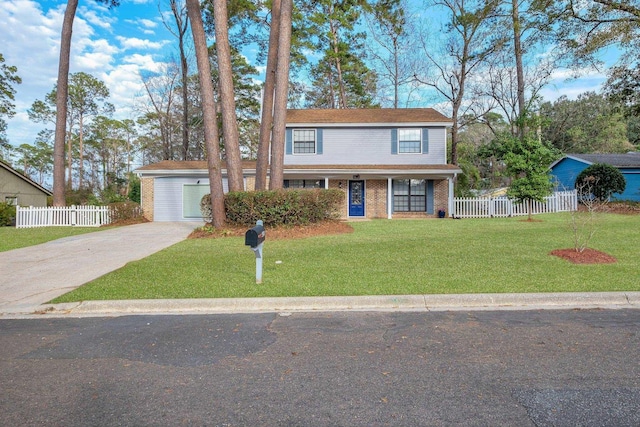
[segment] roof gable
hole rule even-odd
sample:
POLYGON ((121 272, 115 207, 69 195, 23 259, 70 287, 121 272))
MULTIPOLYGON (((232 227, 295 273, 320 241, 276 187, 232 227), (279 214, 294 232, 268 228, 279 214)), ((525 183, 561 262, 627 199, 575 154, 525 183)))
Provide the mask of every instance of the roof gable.
POLYGON ((4 169, 26 182, 47 195, 52 197, 52 192, 41 185, 37 183, 28 177, 22 174, 14 169, 3 161, 0 161, 0 167, 4 169))
POLYGON ((442 126, 451 124, 451 119, 431 108, 392 109, 390 108, 374 108, 372 109, 291 109, 287 110, 287 124, 377 124, 410 123, 438 124, 442 126))

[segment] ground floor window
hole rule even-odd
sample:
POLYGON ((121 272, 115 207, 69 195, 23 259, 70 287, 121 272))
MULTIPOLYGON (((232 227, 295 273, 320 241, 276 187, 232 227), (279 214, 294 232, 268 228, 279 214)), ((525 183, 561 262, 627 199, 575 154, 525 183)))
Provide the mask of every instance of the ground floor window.
POLYGON ((425 212, 427 209, 427 180, 405 179, 403 180, 393 180, 393 210, 396 212, 425 212))
POLYGON ((301 189, 305 189, 324 188, 324 181, 320 180, 307 180, 299 179, 297 180, 284 180, 284 188, 301 189))

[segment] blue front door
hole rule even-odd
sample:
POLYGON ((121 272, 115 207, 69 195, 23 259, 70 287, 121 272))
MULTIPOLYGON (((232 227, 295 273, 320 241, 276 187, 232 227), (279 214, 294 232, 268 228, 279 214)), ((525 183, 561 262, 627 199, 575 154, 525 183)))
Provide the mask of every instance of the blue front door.
POLYGON ((352 217, 365 216, 365 190, 364 181, 360 180, 358 181, 349 181, 349 216, 352 217))

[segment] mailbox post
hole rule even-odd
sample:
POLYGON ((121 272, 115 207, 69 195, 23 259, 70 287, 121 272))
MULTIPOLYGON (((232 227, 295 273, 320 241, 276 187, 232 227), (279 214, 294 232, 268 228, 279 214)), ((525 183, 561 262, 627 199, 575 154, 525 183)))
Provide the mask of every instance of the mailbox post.
POLYGON ((258 220, 255 227, 251 228, 245 234, 245 245, 249 246, 254 251, 256 259, 256 284, 262 284, 262 252, 264 240, 266 235, 262 220, 258 220))

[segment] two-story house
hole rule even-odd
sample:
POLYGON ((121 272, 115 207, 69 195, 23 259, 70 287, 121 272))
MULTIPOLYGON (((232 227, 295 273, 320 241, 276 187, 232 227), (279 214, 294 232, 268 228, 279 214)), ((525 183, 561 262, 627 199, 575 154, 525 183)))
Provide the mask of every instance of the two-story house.
MULTIPOLYGON (((447 129, 451 124, 451 120, 432 109, 345 109, 339 110, 288 110, 284 162, 284 188, 340 188, 345 194, 341 215, 344 219, 411 217, 434 217, 450 211, 453 198, 453 179, 462 170, 446 162, 447 129)), ((165 161, 141 167, 136 171, 142 180, 142 207, 148 219, 159 221, 201 220, 199 205, 200 198, 208 192, 208 175, 205 162, 184 162, 165 161)), ((245 189, 253 190, 255 178, 255 163, 244 162, 245 189)))

